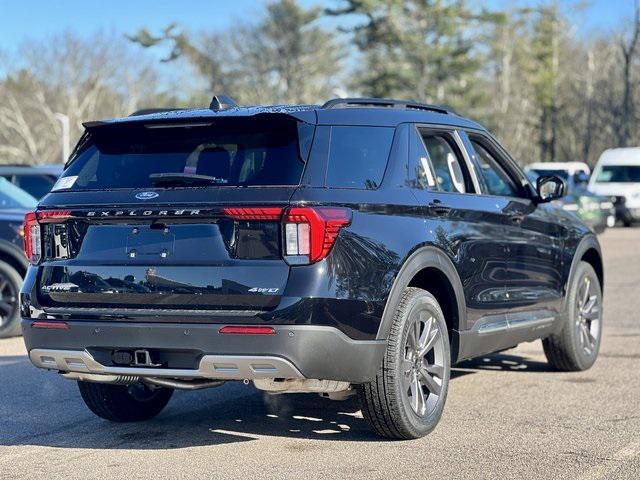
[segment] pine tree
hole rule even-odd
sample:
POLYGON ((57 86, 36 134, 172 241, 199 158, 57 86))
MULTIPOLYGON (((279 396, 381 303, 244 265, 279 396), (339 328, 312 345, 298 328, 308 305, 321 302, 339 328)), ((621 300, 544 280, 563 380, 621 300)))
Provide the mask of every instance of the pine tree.
POLYGON ((361 54, 364 67, 360 69, 358 79, 364 94, 376 96, 396 96, 436 103, 443 103, 468 109, 481 99, 474 81, 482 64, 482 52, 476 48, 482 35, 479 27, 498 21, 501 16, 470 8, 465 0, 388 0, 345 0, 340 7, 327 10, 330 15, 356 15, 364 20, 350 28, 356 46, 361 54))
POLYGON ((341 62, 346 52, 337 39, 337 34, 318 25, 323 12, 318 8, 305 9, 294 0, 278 0, 267 5, 265 14, 258 22, 236 25, 226 32, 205 34, 198 37, 177 29, 175 24, 168 26, 158 37, 143 29, 129 39, 145 47, 151 47, 168 42, 171 46, 171 52, 163 61, 171 62, 181 58, 186 59, 207 82, 212 93, 229 94, 242 103, 249 104, 280 103, 308 103, 321 101, 331 96, 340 83, 341 62))

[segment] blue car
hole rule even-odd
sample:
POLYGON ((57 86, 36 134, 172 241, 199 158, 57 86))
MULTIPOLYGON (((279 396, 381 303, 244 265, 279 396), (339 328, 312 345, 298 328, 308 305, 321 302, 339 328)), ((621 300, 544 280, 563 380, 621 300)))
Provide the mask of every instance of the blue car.
POLYGON ((23 251, 23 236, 22 223, 26 212, 33 209, 37 203, 36 199, 0 176, 0 338, 14 336, 20 334, 19 308, 18 295, 28 263, 23 251))

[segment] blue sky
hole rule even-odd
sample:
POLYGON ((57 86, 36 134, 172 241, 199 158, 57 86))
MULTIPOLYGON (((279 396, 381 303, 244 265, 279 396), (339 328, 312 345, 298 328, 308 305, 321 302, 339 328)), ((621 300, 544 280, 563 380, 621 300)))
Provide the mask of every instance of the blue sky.
MULTIPOLYGON (((234 21, 249 19, 259 13, 266 0, 106 0, 102 1, 82 0, 0 0, 0 49, 12 53, 23 40, 36 39, 64 30, 71 29, 83 34, 99 29, 118 32, 131 33, 144 25, 156 31, 174 20, 192 30, 208 30, 221 29, 232 25, 234 21)), ((580 2, 572 0, 560 0, 561 4, 574 14, 578 34, 595 29, 605 33, 621 22, 630 23, 633 9, 633 0, 588 0, 586 9, 572 8, 580 2)), ((514 3, 508 0, 485 0, 487 6, 500 7, 514 3)), ((304 5, 332 5, 335 1, 301 0, 304 5)), ((534 4, 540 1, 522 0, 518 3, 534 4)))

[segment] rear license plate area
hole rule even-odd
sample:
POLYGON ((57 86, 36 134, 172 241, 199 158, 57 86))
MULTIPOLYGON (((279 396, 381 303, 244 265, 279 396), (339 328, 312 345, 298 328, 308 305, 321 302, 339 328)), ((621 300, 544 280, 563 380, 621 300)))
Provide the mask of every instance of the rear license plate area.
POLYGON ((169 227, 160 228, 140 227, 134 227, 127 236, 126 243, 126 253, 129 258, 144 257, 156 257, 165 258, 174 254, 175 242, 175 235, 170 231, 169 227))

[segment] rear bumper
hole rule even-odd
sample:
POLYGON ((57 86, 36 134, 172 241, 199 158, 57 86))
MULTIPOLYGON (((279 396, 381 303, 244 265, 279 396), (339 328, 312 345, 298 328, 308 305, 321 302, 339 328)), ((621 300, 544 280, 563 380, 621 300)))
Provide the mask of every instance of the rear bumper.
POLYGON ((66 372, 164 377, 219 379, 298 378, 333 380, 361 383, 373 379, 380 364, 386 344, 385 340, 353 340, 336 328, 323 326, 273 326, 276 335, 226 335, 218 333, 221 325, 201 324, 164 324, 82 321, 68 321, 68 330, 56 330, 32 328, 32 319, 22 319, 24 339, 32 361, 37 367, 66 372), (131 350, 144 349, 161 355, 163 351, 186 352, 194 356, 195 364, 192 368, 118 366, 96 359, 92 351, 131 350))

